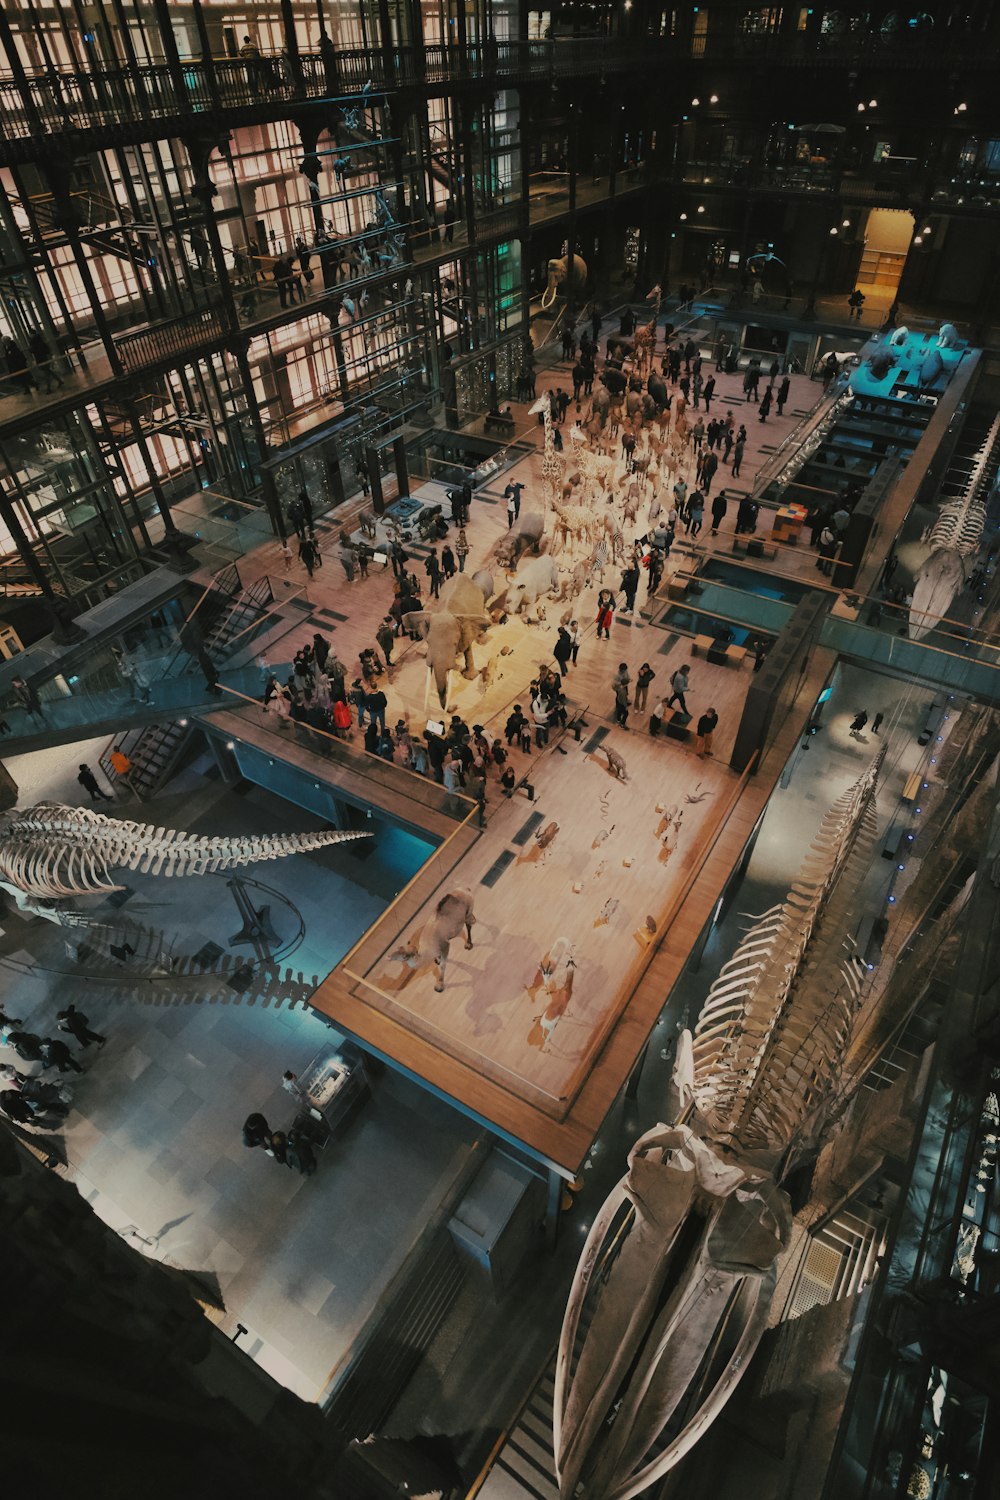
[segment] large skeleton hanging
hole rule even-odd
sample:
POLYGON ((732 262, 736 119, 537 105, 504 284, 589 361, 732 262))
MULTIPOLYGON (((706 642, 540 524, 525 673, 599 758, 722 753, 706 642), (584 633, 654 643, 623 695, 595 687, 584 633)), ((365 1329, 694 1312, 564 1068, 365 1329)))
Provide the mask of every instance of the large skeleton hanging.
POLYGON ((560 1337, 554 1401, 554 1449, 562 1500, 630 1500, 668 1472, 697 1442, 728 1400, 765 1329, 780 1256, 788 1241, 792 1211, 779 1181, 801 1155, 815 1149, 823 1131, 859 1000, 863 969, 846 940, 857 882, 867 868, 876 833, 875 793, 882 754, 830 809, 784 901, 759 917, 712 985, 694 1035, 681 1036, 673 1082, 683 1118, 674 1126, 659 1125, 634 1143, 626 1175, 597 1214, 577 1269, 560 1337), (576 1353, 585 1306, 590 1324, 576 1353))
POLYGON ((918 641, 928 634, 946 614, 966 578, 965 561, 979 550, 988 512, 981 494, 986 473, 1000 434, 1000 415, 997 415, 977 453, 962 495, 943 504, 937 518, 923 539, 927 555, 916 575, 909 612, 908 635, 918 641))
POLYGON ((337 832, 235 837, 204 837, 110 818, 83 808, 42 802, 0 824, 0 888, 13 895, 19 908, 61 925, 88 925, 89 918, 64 904, 67 898, 107 894, 124 889, 111 876, 115 867, 168 876, 197 875, 238 868, 372 835, 365 832, 337 832))

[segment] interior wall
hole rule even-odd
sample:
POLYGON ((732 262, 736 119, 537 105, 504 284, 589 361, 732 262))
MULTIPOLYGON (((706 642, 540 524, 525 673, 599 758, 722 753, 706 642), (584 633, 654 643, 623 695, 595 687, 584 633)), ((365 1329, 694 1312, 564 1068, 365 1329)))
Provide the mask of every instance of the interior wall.
POLYGON ((869 212, 866 228, 866 248, 885 253, 906 253, 910 243, 914 222, 912 214, 906 210, 875 208, 869 212))

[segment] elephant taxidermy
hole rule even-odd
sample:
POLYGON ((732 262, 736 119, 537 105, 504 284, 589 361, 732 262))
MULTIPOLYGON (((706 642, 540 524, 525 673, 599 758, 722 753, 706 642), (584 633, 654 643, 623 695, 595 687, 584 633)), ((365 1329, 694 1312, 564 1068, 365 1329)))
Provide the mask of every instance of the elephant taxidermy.
POLYGON ((558 291, 568 280, 569 289, 577 293, 583 293, 589 269, 580 255, 566 256, 550 259, 547 265, 547 284, 541 300, 541 307, 547 310, 553 305, 558 291))
POLYGON ((486 607, 487 597, 483 590, 492 586, 492 576, 483 572, 477 575, 478 583, 467 575, 460 575, 449 583, 442 595, 438 610, 412 612, 403 616, 403 628, 409 631, 417 630, 426 642, 428 666, 434 679, 441 708, 446 707, 449 675, 460 657, 464 662, 463 675, 470 680, 477 675, 472 647, 493 621, 486 607))

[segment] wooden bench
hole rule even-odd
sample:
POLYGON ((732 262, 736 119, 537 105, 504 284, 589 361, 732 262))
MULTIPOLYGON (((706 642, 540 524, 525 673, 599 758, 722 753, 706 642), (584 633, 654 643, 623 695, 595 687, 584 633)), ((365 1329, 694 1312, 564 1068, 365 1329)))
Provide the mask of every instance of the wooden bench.
POLYGON ((700 635, 695 638, 692 649, 693 655, 702 654, 711 664, 741 666, 747 654, 747 648, 734 644, 726 644, 711 637, 700 635))
POLYGON ((689 728, 693 715, 685 713, 678 708, 671 708, 664 714, 661 724, 661 734, 683 741, 688 739, 690 732, 689 728))
POLYGON ((923 770, 916 770, 910 775, 905 784, 900 795, 902 801, 908 803, 914 801, 922 787, 924 776, 923 770))

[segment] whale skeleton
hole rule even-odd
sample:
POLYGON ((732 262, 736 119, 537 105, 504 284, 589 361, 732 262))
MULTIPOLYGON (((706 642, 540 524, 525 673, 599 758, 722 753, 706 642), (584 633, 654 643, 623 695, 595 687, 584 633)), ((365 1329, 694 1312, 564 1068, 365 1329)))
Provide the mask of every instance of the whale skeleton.
POLYGON ((362 831, 207 837, 111 818, 86 809, 44 801, 5 820, 0 827, 0 887, 12 894, 20 908, 62 925, 85 925, 88 918, 61 903, 73 897, 105 895, 124 889, 111 875, 116 868, 167 876, 190 876, 235 869, 373 835, 362 831))
POLYGON ((987 518, 987 507, 982 494, 990 463, 1000 435, 999 413, 977 451, 962 496, 943 503, 938 516, 923 539, 929 553, 916 575, 908 620, 908 633, 911 639, 921 640, 944 618, 966 578, 965 560, 975 555, 980 546, 987 518))
POLYGON ((597 1214, 576 1272, 561 1331, 556 1365, 553 1428, 561 1500, 629 1500, 663 1477, 696 1443, 729 1400, 766 1326, 780 1256, 791 1235, 791 1208, 780 1182, 795 1161, 818 1146, 831 1113, 866 971, 846 940, 861 875, 866 871, 877 832, 876 794, 884 750, 829 810, 784 901, 759 916, 711 987, 694 1033, 681 1033, 672 1083, 681 1116, 676 1125, 658 1125, 634 1143, 626 1173, 597 1214))

